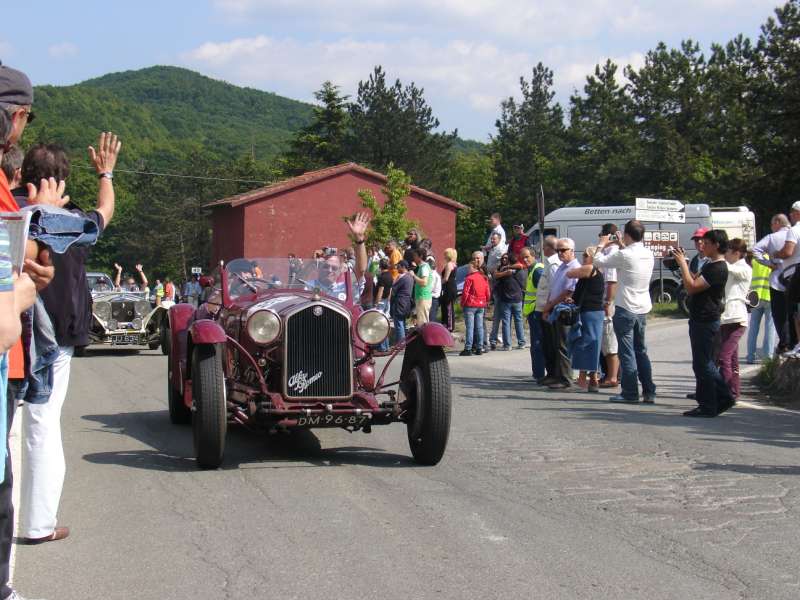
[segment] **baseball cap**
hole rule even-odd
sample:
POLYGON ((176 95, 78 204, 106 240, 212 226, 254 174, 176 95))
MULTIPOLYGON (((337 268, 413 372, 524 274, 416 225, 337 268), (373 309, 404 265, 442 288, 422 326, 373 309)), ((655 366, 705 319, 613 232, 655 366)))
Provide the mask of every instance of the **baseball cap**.
POLYGON ((798 200, 793 203, 790 210, 800 212, 800 200, 798 200))
POLYGON ((709 231, 709 228, 705 227, 699 227, 693 234, 691 238, 693 240, 702 238, 705 234, 705 233, 709 231))
POLYGON ((0 103, 15 105, 31 105, 33 102, 33 88, 29 79, 23 72, 4 65, 0 61, 0 103))
POLYGON ((513 228, 519 228, 524 230, 525 228, 523 224, 515 224, 514 223, 513 228))

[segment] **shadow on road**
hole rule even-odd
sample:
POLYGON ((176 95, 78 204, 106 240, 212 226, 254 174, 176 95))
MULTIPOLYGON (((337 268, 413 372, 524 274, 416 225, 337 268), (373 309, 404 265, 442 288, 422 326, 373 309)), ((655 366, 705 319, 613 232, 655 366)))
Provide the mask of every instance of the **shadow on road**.
POLYGON ((744 474, 761 475, 777 475, 781 476, 792 475, 800 475, 800 466, 792 465, 757 465, 735 464, 713 463, 697 463, 690 466, 693 470, 704 471, 726 471, 744 474))
POLYGON ((708 441, 737 441, 774 446, 784 448, 800 448, 800 421, 796 418, 776 418, 776 414, 758 410, 735 408, 721 416, 713 419, 695 419, 685 417, 678 413, 661 411, 659 405, 651 406, 641 405, 629 408, 622 405, 611 409, 599 404, 597 408, 568 405, 561 407, 524 407, 520 410, 547 411, 557 411, 577 419, 585 419, 630 425, 672 426, 684 428, 708 441))
MULTIPOLYGON (((347 446, 324 448, 312 430, 295 430, 290 433, 268 436, 251 432, 241 427, 230 426, 228 431, 222 470, 238 469, 242 465, 276 468, 320 467, 356 465, 384 468, 411 467, 415 465, 409 456, 404 456, 365 446, 347 446)), ((97 464, 111 464, 146 470, 186 472, 198 470, 194 458, 191 426, 176 426, 170 424, 167 410, 158 411, 87 415, 82 419, 101 425, 100 429, 89 430, 132 438, 150 447, 146 449, 122 450, 92 453, 82 456, 86 461, 97 464)))

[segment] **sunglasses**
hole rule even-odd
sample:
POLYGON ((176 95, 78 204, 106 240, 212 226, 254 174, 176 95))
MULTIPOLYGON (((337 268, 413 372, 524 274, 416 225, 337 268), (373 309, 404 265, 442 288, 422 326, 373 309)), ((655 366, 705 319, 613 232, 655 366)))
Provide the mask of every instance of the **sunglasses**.
POLYGON ((572 248, 561 248, 556 250, 558 254, 562 253, 567 252, 572 250, 572 248))

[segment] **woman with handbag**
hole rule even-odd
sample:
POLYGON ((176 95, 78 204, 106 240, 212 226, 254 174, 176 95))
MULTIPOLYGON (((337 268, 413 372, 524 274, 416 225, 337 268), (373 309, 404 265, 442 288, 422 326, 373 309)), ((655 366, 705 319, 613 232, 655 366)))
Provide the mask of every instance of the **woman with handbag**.
POLYGON ((572 368, 580 371, 578 385, 582 387, 586 386, 589 392, 599 392, 599 363, 603 331, 605 283, 602 273, 592 264, 596 248, 590 246, 583 253, 581 266, 567 272, 567 276, 579 279, 571 300, 578 307, 580 319, 580 335, 575 341, 572 348, 572 368))

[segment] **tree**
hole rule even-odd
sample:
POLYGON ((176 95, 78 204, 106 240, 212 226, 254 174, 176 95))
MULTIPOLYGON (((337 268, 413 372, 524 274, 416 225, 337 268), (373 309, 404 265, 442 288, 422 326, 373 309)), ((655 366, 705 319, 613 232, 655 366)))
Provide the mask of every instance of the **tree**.
POLYGON ((280 161, 282 170, 286 176, 295 176, 305 172, 339 164, 346 161, 346 154, 344 144, 348 126, 347 102, 348 96, 342 96, 339 87, 326 80, 321 89, 313 94, 321 106, 314 106, 312 123, 298 132, 289 144, 289 148, 280 161))
POLYGON ((381 190, 386 199, 381 206, 370 189, 359 190, 358 195, 362 202, 362 206, 372 212, 371 227, 367 236, 367 244, 384 244, 390 240, 402 240, 410 227, 417 227, 416 223, 406 218, 407 206, 405 199, 410 195, 411 178, 402 170, 389 163, 387 173, 387 183, 381 190))
POLYGON ((570 122, 568 137, 571 158, 568 179, 571 196, 588 204, 610 204, 632 199, 637 191, 631 187, 637 180, 636 173, 641 159, 633 107, 625 88, 617 82, 617 65, 609 60, 602 66, 596 65, 594 74, 587 77, 583 97, 575 93, 570 100, 570 122))
POLYGON ((385 71, 377 65, 368 80, 359 82, 357 99, 349 105, 350 127, 347 148, 352 159, 380 171, 386 170, 390 162, 406 172, 420 185, 435 190, 441 189, 449 167, 453 144, 458 132, 446 133, 436 132, 440 124, 433 114, 424 97, 424 90, 416 87, 413 82, 404 87, 398 78, 393 85, 387 85, 385 71))
POLYGON ((502 195, 501 212, 505 221, 532 222, 536 209, 535 198, 541 184, 550 199, 559 199, 563 197, 564 188, 562 177, 565 160, 565 132, 562 107, 554 101, 553 72, 540 63, 533 68, 530 82, 520 77, 521 103, 510 97, 501 103, 501 116, 496 122, 497 131, 491 142, 491 153, 496 173, 496 184, 502 195))

